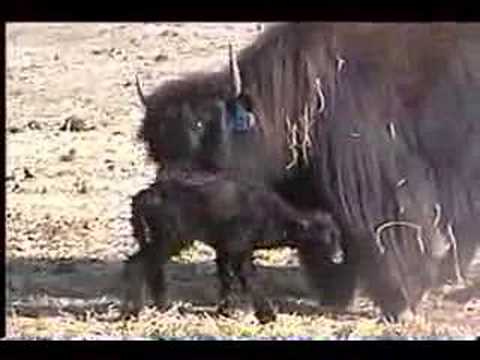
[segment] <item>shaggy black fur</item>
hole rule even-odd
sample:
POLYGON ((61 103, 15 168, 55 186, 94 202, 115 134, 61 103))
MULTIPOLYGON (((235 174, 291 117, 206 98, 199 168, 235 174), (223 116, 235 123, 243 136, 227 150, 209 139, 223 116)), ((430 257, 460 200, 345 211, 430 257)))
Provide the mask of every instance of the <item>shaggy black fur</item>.
POLYGON ((244 291, 252 295, 255 311, 259 320, 263 322, 272 321, 275 317, 272 307, 263 295, 262 284, 255 280, 256 274, 251 261, 254 249, 267 249, 285 246, 296 247, 306 260, 306 267, 310 266, 309 258, 322 259, 327 263, 337 264, 343 261, 343 252, 340 246, 341 237, 339 229, 329 214, 319 210, 306 213, 298 211, 287 204, 274 192, 266 190, 264 186, 257 186, 250 183, 233 181, 217 176, 193 173, 188 179, 175 179, 160 181, 134 195, 132 203, 132 224, 134 236, 140 244, 141 250, 128 261, 126 272, 129 289, 128 302, 132 312, 137 312, 141 306, 143 295, 140 286, 145 275, 157 306, 162 307, 164 303, 165 285, 163 266, 169 258, 191 243, 192 239, 198 239, 216 248, 218 275, 221 286, 220 310, 225 313, 231 306, 232 281, 235 277, 239 280, 244 291))
POLYGON ((145 118, 139 134, 155 161, 168 165, 228 170, 242 176, 260 181, 282 192, 298 206, 326 206, 345 230, 344 243, 347 259, 345 265, 332 269, 320 260, 311 259, 309 278, 315 283, 323 303, 344 307, 350 302, 359 281, 365 285, 370 295, 387 317, 395 318, 408 306, 415 307, 422 295, 436 281, 442 262, 447 273, 451 268, 452 253, 448 248, 447 226, 451 225, 457 240, 462 268, 466 269, 479 243, 477 218, 480 212, 480 108, 478 99, 480 60, 476 57, 480 34, 480 26, 467 24, 401 24, 296 23, 275 26, 263 32, 255 42, 240 52, 238 58, 243 90, 239 96, 233 95, 229 71, 193 75, 163 85, 147 98, 145 118), (299 160, 296 166, 286 169, 290 160, 288 124, 296 124, 300 133, 304 132, 303 112, 306 107, 310 109, 310 118, 315 119, 310 131, 312 146, 307 147, 308 163, 299 160), (225 124, 226 103, 239 103, 253 113, 257 119, 255 128, 248 134, 229 133, 225 124), (413 228, 393 225, 381 234, 385 252, 377 243, 376 229, 386 222, 402 220, 422 227, 422 248, 417 240, 413 228), (201 118, 204 129, 218 129, 190 137, 191 125, 201 118), (322 103, 315 86, 315 79, 320 80, 325 109, 319 114, 322 103), (312 192, 305 192, 298 184, 307 184, 312 192))

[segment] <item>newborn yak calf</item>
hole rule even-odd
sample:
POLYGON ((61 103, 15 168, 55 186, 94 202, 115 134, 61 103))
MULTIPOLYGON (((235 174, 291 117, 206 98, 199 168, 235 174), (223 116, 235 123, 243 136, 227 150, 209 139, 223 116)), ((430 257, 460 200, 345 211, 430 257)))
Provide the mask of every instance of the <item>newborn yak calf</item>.
POLYGON ((220 282, 220 300, 219 311, 225 313, 231 306, 232 280, 238 278, 243 291, 252 297, 255 314, 262 323, 276 319, 273 309, 263 293, 262 287, 255 279, 255 271, 252 260, 254 250, 288 246, 298 248, 301 256, 331 263, 341 263, 344 255, 340 245, 340 230, 330 215, 322 211, 307 213, 300 212, 290 206, 275 193, 262 186, 230 180, 213 175, 195 178, 161 180, 133 196, 131 221, 134 236, 139 243, 141 249, 127 260, 125 271, 127 290, 125 312, 137 314, 143 305, 146 287, 150 291, 156 306, 160 308, 164 306, 166 289, 163 265, 174 255, 197 239, 215 248, 218 278, 220 282))

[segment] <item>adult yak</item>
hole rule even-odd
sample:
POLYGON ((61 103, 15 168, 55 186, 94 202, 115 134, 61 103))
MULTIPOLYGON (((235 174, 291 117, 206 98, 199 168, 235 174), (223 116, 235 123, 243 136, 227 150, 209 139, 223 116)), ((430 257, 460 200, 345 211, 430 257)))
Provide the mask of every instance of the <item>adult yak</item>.
POLYGON ((450 269, 454 256, 459 255, 461 269, 466 270, 478 243, 475 235, 480 229, 475 218, 479 213, 480 153, 480 102, 474 98, 479 91, 472 48, 480 34, 478 26, 449 24, 372 24, 294 23, 274 26, 262 33, 254 43, 240 52, 237 61, 230 47, 230 65, 222 71, 191 74, 182 79, 168 82, 146 97, 137 85, 146 113, 138 138, 146 143, 151 159, 167 168, 219 170, 261 181, 276 189, 298 207, 322 206, 333 214, 344 230, 345 264, 332 266, 321 261, 306 264, 306 273, 322 304, 343 308, 349 304, 358 285, 362 285, 387 318, 395 319, 408 307, 414 309, 427 289, 435 284, 442 269, 450 269))

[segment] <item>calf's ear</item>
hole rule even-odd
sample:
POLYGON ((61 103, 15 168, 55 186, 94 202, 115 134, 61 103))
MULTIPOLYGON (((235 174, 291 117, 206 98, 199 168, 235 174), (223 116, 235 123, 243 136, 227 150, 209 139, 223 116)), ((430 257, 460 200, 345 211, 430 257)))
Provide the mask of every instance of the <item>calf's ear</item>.
POLYGON ((307 231, 310 227, 310 222, 308 220, 304 219, 300 219, 296 221, 296 225, 302 230, 307 231))
POLYGON ((322 211, 318 211, 314 214, 314 218, 315 220, 324 224, 330 224, 333 222, 333 218, 331 214, 322 211))

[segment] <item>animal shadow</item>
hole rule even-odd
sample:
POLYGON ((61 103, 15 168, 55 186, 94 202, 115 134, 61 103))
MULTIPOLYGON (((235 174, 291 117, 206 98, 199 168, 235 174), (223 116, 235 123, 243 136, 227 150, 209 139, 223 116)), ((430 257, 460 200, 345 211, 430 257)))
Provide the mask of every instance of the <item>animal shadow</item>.
POLYGON ((445 299, 451 301, 461 304, 465 304, 474 299, 480 299, 480 279, 474 283, 469 285, 469 286, 454 290, 445 295, 445 299))
MULTIPOLYGON (((81 259, 69 261, 41 261, 24 258, 7 259, 7 311, 23 316, 34 317, 61 315, 67 313, 83 319, 90 312, 105 313, 120 306, 124 289, 122 279, 123 261, 104 262, 81 259)), ((196 263, 177 263, 171 262, 166 265, 169 303, 189 303, 181 312, 215 314, 218 297, 219 286, 216 275, 216 266, 214 261, 196 263)), ((265 292, 279 313, 295 313, 304 315, 318 313, 315 303, 311 299, 299 267, 276 266, 268 267, 257 265, 260 280, 265 284, 265 292)), ((237 291, 240 300, 239 307, 245 306, 245 301, 241 301, 241 292, 237 291)))

